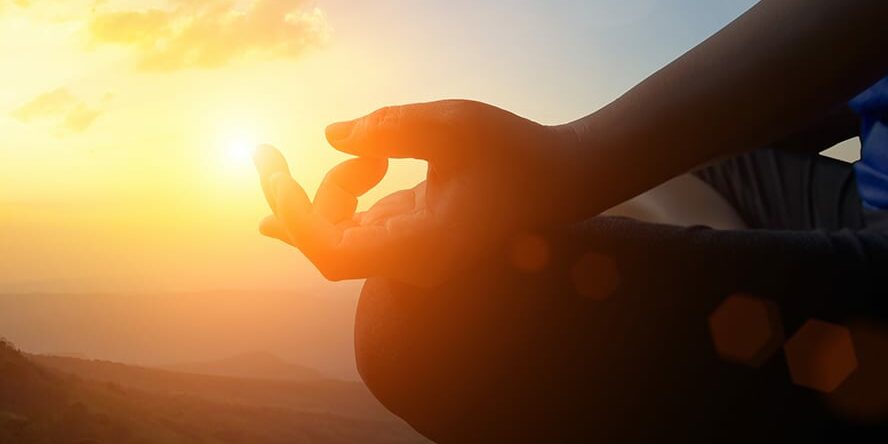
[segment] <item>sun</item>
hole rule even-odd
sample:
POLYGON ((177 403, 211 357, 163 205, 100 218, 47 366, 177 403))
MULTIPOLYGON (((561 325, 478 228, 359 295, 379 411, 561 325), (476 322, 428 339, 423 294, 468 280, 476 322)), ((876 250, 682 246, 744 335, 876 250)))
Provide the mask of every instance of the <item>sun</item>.
POLYGON ((233 167, 252 166, 252 156, 255 150, 258 145, 256 141, 248 138, 237 138, 228 141, 224 146, 226 161, 233 167))
POLYGON ((253 166, 252 156, 259 143, 258 137, 253 132, 242 129, 236 130, 228 129, 218 136, 217 148, 223 168, 231 173, 242 174, 253 170, 253 166))

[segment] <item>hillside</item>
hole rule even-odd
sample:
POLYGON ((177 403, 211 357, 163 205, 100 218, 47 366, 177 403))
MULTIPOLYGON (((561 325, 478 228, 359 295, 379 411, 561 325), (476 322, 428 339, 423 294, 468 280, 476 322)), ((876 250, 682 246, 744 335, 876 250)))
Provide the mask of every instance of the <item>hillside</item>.
POLYGON ((3 341, 0 345, 0 443, 32 444, 85 443, 141 444, 242 443, 260 444, 309 443, 419 443, 426 442, 402 422, 385 412, 360 384, 335 381, 294 382, 253 380, 183 374, 73 358, 27 357, 3 341))
POLYGON ((152 366, 175 364, 208 363, 219 358, 256 350, 268 351, 287 362, 306 366, 332 378, 358 381, 354 358, 354 318, 359 287, 349 284, 342 286, 330 286, 317 291, 309 289, 290 292, 256 291, 216 291, 185 293, 165 292, 143 294, 138 292, 33 294, 0 293, 0 333, 23 349, 43 354, 98 357, 117 362, 137 362, 152 366))
POLYGON ((166 369, 180 372, 207 375, 278 380, 305 381, 323 379, 321 373, 313 369, 303 366, 290 363, 273 354, 265 352, 253 352, 238 355, 223 359, 211 361, 179 364, 163 367, 166 369))
POLYGON ((290 381, 224 377, 175 372, 166 370, 134 366, 104 361, 48 356, 31 356, 32 360, 44 367, 84 379, 146 392, 174 396, 189 395, 212 401, 290 408, 302 412, 331 413, 344 416, 372 420, 389 420, 393 418, 376 400, 362 383, 325 379, 306 381, 290 381))

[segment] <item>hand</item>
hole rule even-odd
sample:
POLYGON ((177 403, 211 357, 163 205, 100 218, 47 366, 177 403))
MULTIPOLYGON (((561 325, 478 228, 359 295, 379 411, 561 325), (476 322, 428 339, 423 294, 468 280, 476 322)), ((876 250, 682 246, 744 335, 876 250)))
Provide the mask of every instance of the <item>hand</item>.
POLYGON ((385 108, 359 119, 331 125, 326 131, 328 142, 338 150, 361 157, 343 162, 327 174, 312 204, 303 189, 291 178, 285 161, 276 149, 265 146, 257 151, 256 162, 268 202, 275 213, 261 222, 260 232, 298 247, 330 280, 385 277, 416 285, 431 286, 442 282, 453 272, 468 265, 484 251, 521 232, 562 219, 571 211, 570 192, 578 169, 569 152, 570 138, 555 128, 541 125, 489 105, 467 101, 443 101, 385 108), (413 189, 399 191, 379 201, 368 212, 355 214, 357 198, 377 184, 387 171, 387 158, 414 158, 428 161, 427 179, 413 189))

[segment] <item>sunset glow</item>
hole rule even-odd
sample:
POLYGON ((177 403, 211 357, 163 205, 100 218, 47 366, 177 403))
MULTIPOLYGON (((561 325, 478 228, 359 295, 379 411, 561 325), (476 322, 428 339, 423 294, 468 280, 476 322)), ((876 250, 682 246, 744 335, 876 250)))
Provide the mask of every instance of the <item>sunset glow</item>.
POLYGON ((231 170, 237 172, 246 172, 253 173, 253 166, 252 155, 259 143, 259 138, 248 130, 240 129, 232 129, 229 134, 222 134, 220 137, 221 141, 220 146, 223 150, 224 162, 226 167, 231 170))
POLYGON ((632 0, 477 1, 462 0, 0 0, 0 444, 89 443, 142 444, 351 444, 765 441, 831 437, 848 443, 888 432, 888 327, 882 297, 888 247, 888 33, 888 1, 632 0))
MULTIPOLYGON (((302 256, 256 234, 257 220, 268 214, 247 152, 260 142, 277 146, 288 159, 293 173, 311 196, 328 169, 348 157, 330 148, 323 133, 326 124, 359 116, 382 106, 455 97, 472 98, 501 106, 544 123, 565 122, 598 107, 690 43, 658 37, 664 48, 662 59, 648 58, 639 66, 599 49, 616 34, 637 35, 631 24, 655 19, 653 1, 628 3, 604 0, 541 15, 537 7, 503 8, 495 5, 389 2, 385 6, 333 0, 92 1, 0 1, 0 97, 0 250, 18 260, 0 265, 0 283, 8 291, 144 289, 188 289, 321 286, 323 279, 302 256), (526 30, 529 22, 550 38, 545 45, 526 30), (490 35, 489 23, 498 23, 496 35, 490 35), (466 31, 455 36, 450 31, 455 25, 466 31), (574 50, 586 41, 589 51, 574 50), (526 58, 530 52, 547 61, 526 58)), ((423 162, 395 161, 383 183, 360 200, 362 208, 395 189, 414 186, 425 174, 423 162)), ((718 28, 717 22, 695 30, 698 39, 718 28)), ((725 22, 749 4, 722 14, 725 22)))
MULTIPOLYGON (((330 148, 323 132, 329 123, 361 116, 383 106, 448 98, 469 98, 491 103, 543 123, 563 123, 596 109, 750 6, 751 0, 723 7, 716 19, 694 20, 655 13, 658 3, 652 0, 567 2, 557 7, 526 2, 511 8, 496 3, 322 0, 108 0, 0 0, 0 169, 0 255, 11 260, 0 261, 0 286, 6 294, 78 293, 135 294, 184 291, 244 290, 242 304, 262 303, 262 290, 278 290, 353 300, 359 295, 357 283, 331 284, 296 250, 258 235, 258 221, 269 214, 248 153, 257 143, 276 145, 287 158, 294 175, 312 196, 328 169, 349 157, 330 148), (607 43, 642 38, 646 54, 628 53, 607 43), (659 33, 664 26, 688 30, 684 33, 659 33)), ((57 351, 81 330, 51 336, 41 323, 7 306, 11 319, 34 328, 1 332, 31 351, 57 351)), ((423 161, 394 160, 384 181, 359 200, 362 209, 396 189, 411 187, 425 177, 423 161)), ((105 304, 84 298, 82 313, 101 319, 105 304)), ((121 349, 96 346, 88 351, 99 357, 122 358, 121 349)), ((187 323, 199 324, 212 314, 193 312, 187 323)), ((40 302, 39 298, 12 298, 26 305, 40 302)), ((351 360, 348 345, 336 352, 351 360)))

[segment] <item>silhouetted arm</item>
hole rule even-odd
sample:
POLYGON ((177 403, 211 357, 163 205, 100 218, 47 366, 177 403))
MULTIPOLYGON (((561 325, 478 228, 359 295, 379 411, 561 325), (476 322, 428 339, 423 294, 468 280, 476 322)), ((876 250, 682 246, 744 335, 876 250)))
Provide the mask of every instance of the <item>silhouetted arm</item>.
POLYGON ((837 144, 860 135, 860 116, 845 104, 822 118, 817 119, 815 123, 800 131, 795 132, 769 145, 770 148, 795 152, 817 154, 837 144))
POLYGON ((585 160, 584 187, 590 194, 585 201, 587 216, 633 196, 707 161, 760 147, 784 137, 827 113, 888 72, 888 3, 883 0, 764 0, 715 35, 658 72, 600 111, 563 127, 571 135, 577 137, 585 160))
POLYGON ((265 193, 274 214, 263 220, 261 231, 298 248, 331 280, 385 277, 419 285, 437 286, 516 234, 583 220, 710 160, 773 143, 829 112, 888 71, 888 33, 884 32, 888 8, 886 0, 765 0, 710 39, 648 79, 605 108, 582 120, 561 126, 545 126, 484 103, 455 100, 387 107, 360 118, 328 126, 326 139, 338 150, 364 158, 348 161, 330 171, 313 200, 290 174, 282 155, 269 147, 257 151, 256 159, 265 193), (427 179, 416 187, 391 194, 363 213, 356 213, 357 199, 381 180, 390 158, 413 158, 428 161, 427 179))

